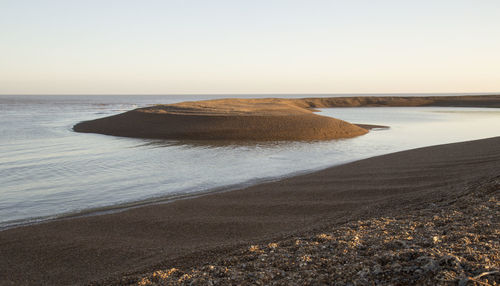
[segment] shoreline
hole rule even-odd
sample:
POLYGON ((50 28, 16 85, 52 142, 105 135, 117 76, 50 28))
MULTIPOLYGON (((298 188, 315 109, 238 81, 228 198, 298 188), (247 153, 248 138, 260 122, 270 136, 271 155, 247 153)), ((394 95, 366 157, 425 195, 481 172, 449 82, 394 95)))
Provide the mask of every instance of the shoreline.
MULTIPOLYGON (((216 194, 234 191, 247 188, 256 185, 274 182, 296 176, 305 175, 325 169, 350 163, 351 161, 341 164, 324 167, 318 169, 298 171, 288 174, 282 176, 254 179, 241 183, 213 188, 198 192, 186 193, 177 193, 144 199, 143 200, 127 202, 114 205, 92 208, 74 212, 58 214, 45 217, 37 217, 31 218, 25 222, 20 222, 16 224, 4 226, 5 227, 0 226, 0 233, 12 229, 48 223, 64 220, 71 220, 71 219, 88 217, 119 213, 121 212, 143 207, 166 204, 181 200, 187 200, 211 194, 216 194)), ((5 223, 12 223, 12 221, 8 221, 5 223)))
MULTIPOLYGON (((210 194, 222 193, 242 189, 261 184, 273 182, 297 176, 305 175, 333 167, 344 165, 361 159, 357 159, 318 168, 302 170, 275 177, 254 178, 244 182, 207 189, 202 191, 187 193, 181 192, 138 200, 105 206, 86 209, 73 212, 57 214, 43 217, 35 217, 28 219, 21 219, 19 222, 15 221, 8 221, 4 223, 0 223, 0 232, 7 230, 16 228, 47 223, 60 220, 64 220, 82 217, 95 216, 116 213, 146 206, 170 203, 179 200, 186 200, 210 194)), ((356 125, 368 130, 381 129, 389 129, 389 126, 368 124, 362 124, 352 123, 356 125)), ((200 143, 195 140, 194 143, 200 143)), ((219 143, 217 140, 213 143, 219 143)), ((363 159, 372 158, 368 157, 363 159)))
POLYGON ((10 229, 0 232, 0 255, 6 259, 0 262, 0 277, 6 277, 5 283, 33 284, 37 281, 47 284, 84 284, 94 281, 103 281, 132 273, 141 273, 162 265, 192 265, 207 257, 241 245, 306 230, 327 223, 353 220, 364 215, 382 213, 399 205, 446 195, 477 179, 497 175, 494 168, 500 163, 500 136, 494 138, 426 147, 373 157, 318 171, 222 193, 209 194, 165 204, 143 206, 118 213, 69 219, 10 229))

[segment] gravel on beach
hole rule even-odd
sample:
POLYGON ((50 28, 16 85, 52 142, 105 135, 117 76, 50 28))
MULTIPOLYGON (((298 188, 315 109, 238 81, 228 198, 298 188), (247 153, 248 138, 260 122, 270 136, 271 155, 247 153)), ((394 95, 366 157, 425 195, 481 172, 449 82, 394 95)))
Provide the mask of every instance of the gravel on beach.
POLYGON ((309 233, 289 237, 285 239, 252 245, 235 251, 230 255, 210 261, 200 261, 200 265, 190 269, 177 268, 161 269, 134 278, 124 278, 120 284, 153 285, 322 285, 326 284, 345 285, 500 285, 500 207, 500 176, 491 180, 478 182, 452 198, 436 201, 425 206, 393 216, 374 217, 327 227, 309 233))

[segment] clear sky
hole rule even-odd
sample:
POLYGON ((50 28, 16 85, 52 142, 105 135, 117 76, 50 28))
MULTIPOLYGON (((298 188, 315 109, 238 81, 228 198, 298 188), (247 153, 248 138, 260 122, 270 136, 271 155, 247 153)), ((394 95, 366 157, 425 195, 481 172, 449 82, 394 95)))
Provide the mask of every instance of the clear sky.
POLYGON ((329 0, 135 0, 0 0, 0 94, 171 94, 194 93, 319 93, 411 92, 500 92, 500 0, 329 0))

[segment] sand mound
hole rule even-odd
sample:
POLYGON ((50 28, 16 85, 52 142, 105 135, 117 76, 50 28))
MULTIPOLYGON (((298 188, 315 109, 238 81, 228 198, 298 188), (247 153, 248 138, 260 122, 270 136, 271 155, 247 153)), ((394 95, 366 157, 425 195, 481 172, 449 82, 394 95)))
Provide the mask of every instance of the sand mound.
POLYGON ((397 97, 393 96, 381 97, 332 97, 289 99, 272 98, 256 99, 227 99, 187 102, 167 105, 159 105, 138 109, 114 116, 80 123, 74 126, 75 131, 130 137, 170 139, 216 140, 323 140, 352 137, 365 134, 370 125, 355 125, 336 119, 313 114, 314 108, 377 106, 396 106, 400 107, 425 106, 490 107, 500 107, 500 95, 484 95, 482 96, 457 96, 397 97))
POLYGON ((212 140, 254 140, 258 141, 279 140, 323 140, 353 137, 367 133, 366 129, 360 127, 338 119, 316 115, 310 110, 296 105, 293 101, 278 99, 226 99, 218 100, 187 102, 168 105, 160 105, 133 110, 122 114, 90 121, 82 122, 74 126, 74 130, 78 132, 87 132, 129 137, 169 139, 212 140))

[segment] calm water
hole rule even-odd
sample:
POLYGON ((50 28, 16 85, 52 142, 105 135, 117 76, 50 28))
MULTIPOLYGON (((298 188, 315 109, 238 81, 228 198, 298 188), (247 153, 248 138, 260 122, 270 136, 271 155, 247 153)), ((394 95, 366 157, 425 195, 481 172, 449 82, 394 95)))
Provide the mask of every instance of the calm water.
POLYGON ((500 135, 500 109, 464 108, 336 108, 322 110, 323 115, 332 116, 356 123, 366 123, 388 125, 390 129, 373 131, 366 135, 352 139, 308 143, 298 142, 275 142, 260 144, 223 146, 203 145, 193 142, 134 139, 72 132, 71 127, 77 122, 106 116, 151 104, 224 97, 223 96, 200 96, 0 96, 0 228, 46 219, 93 209, 163 197, 208 191, 216 188, 235 187, 319 169, 363 158, 417 147, 491 137, 500 135))

